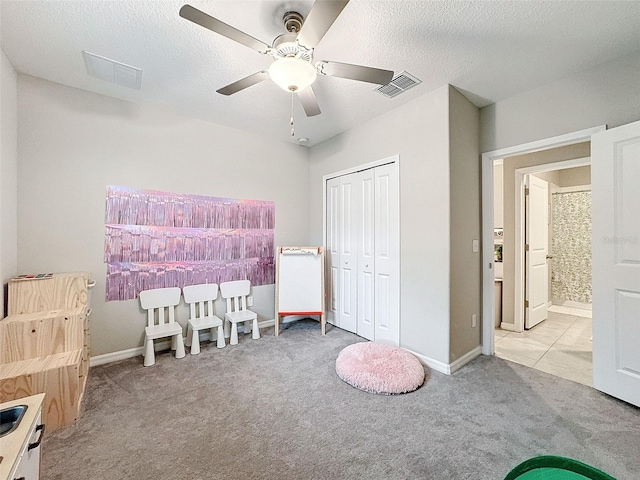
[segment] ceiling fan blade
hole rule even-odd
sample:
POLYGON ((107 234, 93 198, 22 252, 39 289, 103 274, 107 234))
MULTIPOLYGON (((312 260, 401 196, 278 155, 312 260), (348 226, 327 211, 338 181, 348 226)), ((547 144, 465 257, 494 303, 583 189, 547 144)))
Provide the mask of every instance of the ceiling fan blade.
POLYGON ((262 53, 266 52, 270 46, 231 26, 187 4, 182 6, 179 12, 180 16, 190 21, 221 35, 262 53))
POLYGON ((246 77, 228 85, 217 90, 216 92, 227 96, 236 93, 240 91, 263 81, 269 78, 269 75, 267 71, 261 71, 246 77))
POLYGON ((363 66, 336 62, 322 61, 320 64, 320 73, 325 75, 355 80, 382 85, 386 85, 392 80, 394 73, 393 71, 363 66))
POLYGON ((303 90, 296 92, 301 102, 307 117, 319 115, 321 111, 316 99, 315 94, 311 86, 309 86, 303 90))
POLYGON ((345 7, 350 0, 316 0, 303 24, 297 38, 299 43, 307 48, 315 48, 345 7))

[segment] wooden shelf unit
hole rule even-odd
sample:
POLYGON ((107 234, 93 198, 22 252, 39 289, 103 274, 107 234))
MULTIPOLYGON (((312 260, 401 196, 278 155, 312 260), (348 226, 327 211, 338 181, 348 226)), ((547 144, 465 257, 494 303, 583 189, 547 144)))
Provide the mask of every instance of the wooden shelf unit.
POLYGON ((88 273, 55 274, 49 279, 10 281, 8 304, 11 314, 0 322, 0 403, 40 393, 46 393, 43 409, 43 418, 48 430, 54 430, 73 423, 78 417, 89 368, 89 342, 88 273), (44 307, 53 307, 38 311, 28 311, 44 307))
POLYGON ((88 292, 89 272, 71 272, 69 273, 55 273, 51 278, 24 280, 10 280, 8 284, 8 316, 12 315, 41 312, 58 309, 71 309, 88 305, 88 292))

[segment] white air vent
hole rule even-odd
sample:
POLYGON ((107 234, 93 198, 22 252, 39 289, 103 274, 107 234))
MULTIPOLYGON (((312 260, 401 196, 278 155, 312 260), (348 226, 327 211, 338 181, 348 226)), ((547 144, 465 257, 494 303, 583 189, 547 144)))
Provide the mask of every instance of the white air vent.
POLYGON ((83 55, 87 72, 91 76, 113 83, 130 88, 137 89, 141 89, 142 69, 130 66, 83 50, 83 55))
POLYGON ((422 82, 419 79, 405 71, 403 71, 392 79, 390 83, 379 87, 374 90, 389 98, 392 98, 422 82))

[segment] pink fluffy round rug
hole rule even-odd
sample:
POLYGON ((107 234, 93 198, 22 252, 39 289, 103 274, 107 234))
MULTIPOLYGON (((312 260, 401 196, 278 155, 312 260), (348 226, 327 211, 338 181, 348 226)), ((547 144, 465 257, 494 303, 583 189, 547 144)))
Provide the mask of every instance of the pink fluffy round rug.
POLYGON ((372 342, 362 342, 347 346, 339 354, 336 360, 336 372, 339 378, 355 388, 371 393, 391 395, 405 393, 413 391, 423 384, 425 377, 424 367, 414 355, 398 347, 372 342))

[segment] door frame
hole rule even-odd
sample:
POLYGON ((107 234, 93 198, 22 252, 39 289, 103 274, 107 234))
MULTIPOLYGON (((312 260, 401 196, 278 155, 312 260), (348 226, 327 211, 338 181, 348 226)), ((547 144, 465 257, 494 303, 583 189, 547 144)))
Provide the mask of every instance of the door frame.
POLYGON ((493 304, 494 286, 494 269, 493 260, 494 256, 493 207, 493 161, 517 155, 535 152, 588 141, 593 134, 606 130, 606 124, 587 129, 514 146, 482 153, 482 290, 482 355, 494 355, 494 308, 493 304))
POLYGON ((514 289, 515 294, 514 305, 515 310, 514 315, 514 332, 524 332, 524 326, 525 260, 524 246, 526 237, 525 232, 526 220, 525 207, 525 177, 529 174, 543 173, 563 169, 591 165, 591 157, 580 158, 520 168, 515 170, 515 236, 514 245, 516 246, 515 251, 515 266, 514 289))
MULTIPOLYGON (((322 180, 323 222, 323 247, 326 252, 327 240, 327 213, 326 209, 327 205, 327 182, 334 178, 343 176, 385 165, 394 164, 397 166, 398 174, 397 176, 398 180, 398 220, 399 224, 398 233, 398 244, 400 247, 401 234, 400 211, 400 156, 397 154, 392 156, 383 158, 378 160, 352 167, 336 172, 324 175, 322 180)), ((401 307, 400 297, 401 293, 401 252, 399 249, 398 256, 398 281, 399 295, 398 320, 400 323, 401 307)), ((398 333, 397 344, 399 345, 401 324, 398 324, 398 333)), ((326 288, 325 290, 327 295, 332 294, 326 288)), ((325 274, 325 281, 329 277, 325 274)), ((336 322, 327 322, 334 324, 336 322)))

